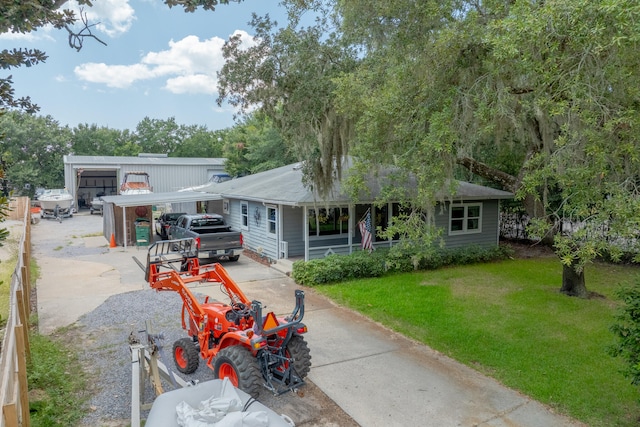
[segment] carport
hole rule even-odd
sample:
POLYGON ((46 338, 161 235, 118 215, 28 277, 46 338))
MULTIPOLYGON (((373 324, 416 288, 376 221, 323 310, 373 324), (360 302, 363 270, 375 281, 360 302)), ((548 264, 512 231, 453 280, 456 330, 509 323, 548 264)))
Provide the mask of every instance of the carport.
POLYGON ((134 195, 103 196, 103 230, 104 236, 109 242, 113 234, 117 246, 127 246, 136 244, 135 235, 136 220, 142 218, 148 220, 153 230, 153 217, 152 210, 153 205, 212 201, 222 199, 220 194, 191 191, 182 191, 180 192, 154 193, 134 195))

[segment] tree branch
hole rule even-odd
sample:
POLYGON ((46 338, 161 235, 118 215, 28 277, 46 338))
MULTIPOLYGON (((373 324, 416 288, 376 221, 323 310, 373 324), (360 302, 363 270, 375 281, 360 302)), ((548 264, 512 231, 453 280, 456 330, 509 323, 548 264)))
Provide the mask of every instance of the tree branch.
POLYGON ((466 168, 474 174, 490 180, 503 186, 507 191, 514 192, 516 191, 517 179, 513 176, 500 170, 494 168, 486 164, 469 157, 461 157, 456 159, 456 163, 466 168))
POLYGON ((80 31, 76 33, 71 30, 68 25, 64 25, 69 34, 69 43, 70 47, 75 48, 78 52, 82 49, 84 38, 87 37, 93 38, 102 44, 107 46, 107 44, 94 35, 93 35, 90 28, 96 26, 97 24, 88 25, 87 13, 83 14, 83 10, 81 7, 80 12, 80 17, 84 26, 80 31))

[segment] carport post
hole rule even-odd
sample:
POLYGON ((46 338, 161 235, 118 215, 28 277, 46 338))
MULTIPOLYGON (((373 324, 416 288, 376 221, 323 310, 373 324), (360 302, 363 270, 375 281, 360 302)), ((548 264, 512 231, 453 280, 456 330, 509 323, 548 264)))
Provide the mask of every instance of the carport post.
POLYGON ((127 248, 127 235, 126 216, 126 209, 123 205, 122 209, 123 221, 123 244, 125 251, 127 248))

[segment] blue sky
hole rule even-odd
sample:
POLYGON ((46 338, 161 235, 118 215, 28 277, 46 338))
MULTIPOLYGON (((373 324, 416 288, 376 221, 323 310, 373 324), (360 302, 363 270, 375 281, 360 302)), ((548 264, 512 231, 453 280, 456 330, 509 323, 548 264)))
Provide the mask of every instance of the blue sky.
POLYGON ((278 0, 251 0, 219 6, 214 12, 200 10, 194 13, 185 13, 183 9, 175 7, 171 9, 160 0, 94 0, 92 8, 86 8, 90 22, 101 24, 91 29, 107 46, 88 38, 79 52, 69 47, 67 33, 53 28, 41 29, 28 35, 0 34, 0 49, 19 47, 44 50, 49 57, 45 64, 3 71, 3 75, 13 75, 15 97, 30 96, 41 108, 39 115, 50 115, 62 125, 94 124, 111 128, 133 130, 144 117, 164 120, 174 116, 178 124, 205 126, 211 130, 221 129, 233 126, 232 109, 228 106, 217 107, 216 74, 223 65, 221 47, 228 37, 238 31, 243 32, 246 43, 252 43, 251 29, 247 24, 253 12, 261 15, 268 14, 282 24, 286 15, 278 0))

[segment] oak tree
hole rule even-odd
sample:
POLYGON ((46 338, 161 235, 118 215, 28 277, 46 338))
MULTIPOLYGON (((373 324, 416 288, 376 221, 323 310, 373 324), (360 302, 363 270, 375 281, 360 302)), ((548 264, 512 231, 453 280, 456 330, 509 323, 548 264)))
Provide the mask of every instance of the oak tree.
POLYGON ((393 164, 411 171, 430 194, 436 194, 437 186, 454 176, 455 164, 461 164, 503 186, 529 202, 531 214, 549 220, 537 221, 534 232, 540 237, 555 230, 549 224, 574 224, 574 231, 554 235, 555 249, 564 267, 563 293, 587 297, 583 270, 586 263, 605 250, 617 257, 623 249, 634 251, 640 210, 637 184, 640 173, 640 157, 636 154, 637 140, 640 65, 639 34, 640 7, 635 1, 560 0, 552 2, 424 1, 397 0, 373 4, 365 0, 338 1, 346 37, 363 47, 363 60, 355 72, 342 77, 337 91, 341 108, 357 121, 357 153, 365 162, 393 164), (477 158, 491 146, 510 149, 520 166, 514 171, 501 171, 490 157, 477 158))

